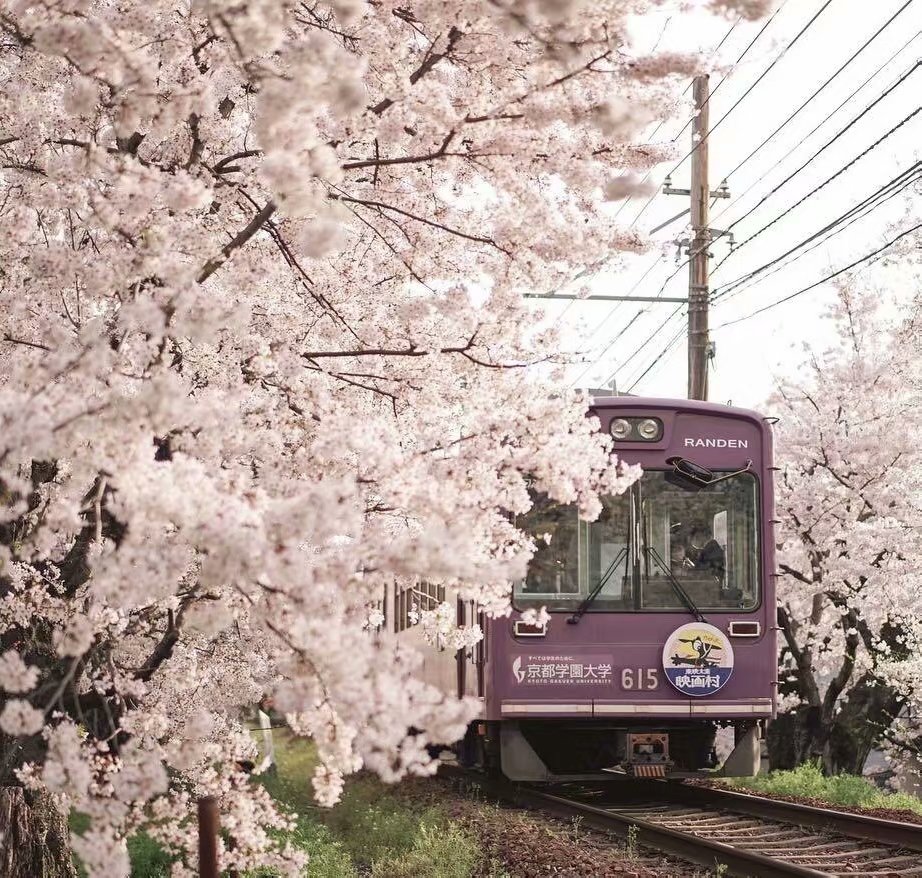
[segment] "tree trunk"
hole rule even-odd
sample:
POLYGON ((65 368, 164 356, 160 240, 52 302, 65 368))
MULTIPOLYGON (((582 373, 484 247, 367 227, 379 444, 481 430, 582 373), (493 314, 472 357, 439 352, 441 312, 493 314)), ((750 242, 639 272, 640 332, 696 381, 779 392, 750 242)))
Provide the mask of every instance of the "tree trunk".
POLYGON ((70 852, 68 827, 66 818, 55 805, 50 795, 44 792, 26 790, 20 787, 2 786, 0 790, 0 874, 3 878, 76 878, 76 872, 70 852))
POLYGON ((880 683, 869 685, 868 679, 862 679, 851 690, 840 706, 839 712, 831 717, 819 707, 802 706, 780 716, 770 724, 767 738, 771 769, 790 769, 805 762, 818 761, 827 776, 842 773, 861 775, 870 752, 882 739, 883 735, 900 711, 902 700, 892 689, 880 683))
POLYGON ((792 711, 781 714, 769 725, 767 740, 770 764, 772 770, 788 770, 806 762, 822 760, 828 734, 828 730, 823 720, 821 708, 802 705, 792 711))
POLYGON ((874 685, 868 685, 868 679, 862 679, 849 693, 831 727, 824 754, 824 771, 828 774, 846 773, 861 774, 871 750, 881 741, 882 737, 902 708, 903 700, 893 689, 879 682, 874 685))

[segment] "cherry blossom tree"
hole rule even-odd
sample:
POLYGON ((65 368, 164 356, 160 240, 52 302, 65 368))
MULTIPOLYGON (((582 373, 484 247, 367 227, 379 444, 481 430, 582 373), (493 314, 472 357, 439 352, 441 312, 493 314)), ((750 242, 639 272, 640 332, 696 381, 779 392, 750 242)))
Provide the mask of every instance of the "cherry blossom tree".
MULTIPOLYGON (((644 246, 637 233, 611 225, 603 192, 631 193, 641 173, 669 152, 638 137, 700 63, 695 56, 633 52, 627 40, 629 20, 656 5, 646 0, 457 0, 451 3, 125 0, 7 0, 0 11, 0 212, 5 233, 0 241, 0 663, 3 805, 8 875, 70 874, 60 815, 70 807, 90 819, 72 844, 90 875, 127 875, 126 836, 142 826, 179 858, 174 875, 192 874, 195 798, 215 794, 223 813, 222 867, 238 871, 260 865, 299 875, 304 857, 272 840, 287 820, 239 767, 255 754, 240 711, 268 694, 296 732, 313 737, 321 763, 313 782, 322 803, 335 802, 344 776, 362 766, 389 780, 434 770, 424 745, 458 738, 472 713, 472 704, 443 696, 418 680, 419 656, 369 632, 384 585, 426 579, 456 588, 494 614, 508 611, 509 579, 522 573, 532 546, 509 522, 529 505, 527 483, 594 516, 599 492, 621 491, 635 474, 618 467, 575 394, 548 391, 562 362, 557 336, 522 305, 522 291, 553 288, 614 253, 644 246), (41 849, 30 826, 55 823, 41 849), (541 384, 526 378, 540 364, 541 384)), ((435 611, 441 643, 464 644, 478 636, 435 611)), ((765 2, 701 1, 716 14, 757 16, 765 2)))
POLYGON ((922 448, 919 444, 922 410, 918 370, 907 351, 911 349, 910 327, 889 326, 879 312, 880 294, 859 289, 867 280, 855 277, 842 288, 833 315, 842 342, 824 352, 809 350, 799 378, 784 381, 767 408, 780 418, 777 428, 780 603, 778 615, 782 648, 781 687, 788 709, 769 734, 774 764, 791 766, 807 759, 820 759, 826 772, 861 772, 871 749, 899 736, 901 717, 910 706, 918 710, 922 676, 920 663, 922 596, 916 581, 922 558, 922 448))

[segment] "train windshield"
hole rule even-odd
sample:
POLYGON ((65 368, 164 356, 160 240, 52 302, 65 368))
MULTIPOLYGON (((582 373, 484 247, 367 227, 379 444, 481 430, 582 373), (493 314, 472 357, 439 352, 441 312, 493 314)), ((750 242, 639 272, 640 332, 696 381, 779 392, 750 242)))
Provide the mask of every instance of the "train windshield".
POLYGON ((646 471, 639 482, 623 495, 604 498, 602 515, 594 522, 580 521, 576 507, 551 503, 545 495, 535 494, 533 509, 516 524, 535 538, 536 548, 525 579, 515 585, 515 605, 520 608, 545 606, 550 610, 573 610, 603 582, 587 611, 688 611, 679 594, 683 589, 700 610, 753 610, 759 603, 758 483, 753 475, 742 472, 703 488, 683 485, 666 472, 646 471))

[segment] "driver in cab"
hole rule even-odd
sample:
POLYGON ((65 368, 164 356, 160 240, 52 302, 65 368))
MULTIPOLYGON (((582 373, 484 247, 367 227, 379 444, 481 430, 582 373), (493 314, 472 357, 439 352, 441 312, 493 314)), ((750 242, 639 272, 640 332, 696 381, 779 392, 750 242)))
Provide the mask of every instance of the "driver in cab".
POLYGON ((702 573, 713 575, 722 585, 726 574, 726 557, 723 547, 714 539, 706 526, 702 525, 694 525, 691 530, 689 536, 689 544, 685 550, 685 561, 687 565, 702 573))

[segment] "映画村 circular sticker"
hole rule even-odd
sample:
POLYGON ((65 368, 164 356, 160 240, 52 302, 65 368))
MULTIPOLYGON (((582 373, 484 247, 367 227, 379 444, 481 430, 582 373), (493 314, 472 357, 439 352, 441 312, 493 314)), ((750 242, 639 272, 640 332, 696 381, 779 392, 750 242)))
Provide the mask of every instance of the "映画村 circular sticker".
POLYGON ((734 663, 733 648, 725 634, 711 624, 694 622, 686 624, 677 629, 668 637, 663 649, 662 662, 664 671, 671 684, 683 694, 693 696, 708 696, 718 691, 731 679, 734 663))

